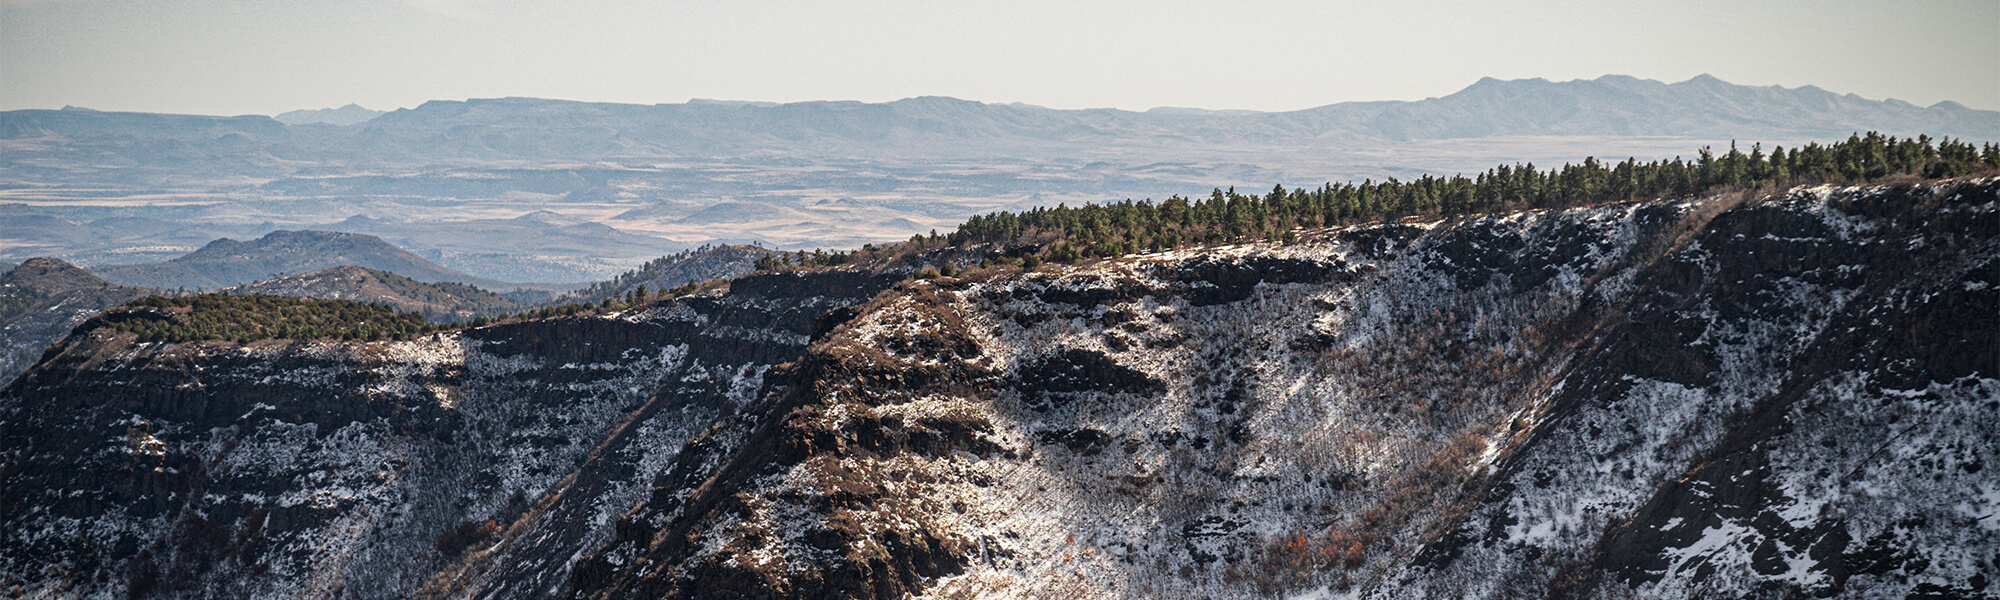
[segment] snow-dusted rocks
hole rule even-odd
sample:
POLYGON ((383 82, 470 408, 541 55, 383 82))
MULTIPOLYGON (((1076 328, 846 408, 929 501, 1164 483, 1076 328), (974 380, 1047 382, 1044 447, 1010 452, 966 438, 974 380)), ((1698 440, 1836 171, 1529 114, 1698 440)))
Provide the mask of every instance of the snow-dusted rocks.
POLYGON ((1797 190, 1769 198, 1729 196, 1300 233, 1301 243, 1184 250, 1023 273, 998 268, 918 282, 856 271, 755 273, 722 290, 616 315, 523 323, 401 343, 139 344, 85 331, 0 395, 1 584, 41 596, 563 598, 827 597, 844 598, 1486 598, 1991 597, 2000 585, 2000 281, 2000 180, 1797 190))
POLYGON ((759 597, 1045 597, 1696 598, 1786 595, 1979 597, 1994 577, 1992 431, 1999 431, 2000 296, 1990 293, 2000 255, 1995 181, 1926 188, 1809 189, 1761 202, 1729 197, 1314 232, 1301 245, 1232 247, 1141 256, 1037 273, 919 281, 877 298, 790 368, 769 375, 766 395, 690 447, 645 502, 621 519, 616 540, 587 554, 568 592, 590 598, 703 597, 728 589, 759 597))

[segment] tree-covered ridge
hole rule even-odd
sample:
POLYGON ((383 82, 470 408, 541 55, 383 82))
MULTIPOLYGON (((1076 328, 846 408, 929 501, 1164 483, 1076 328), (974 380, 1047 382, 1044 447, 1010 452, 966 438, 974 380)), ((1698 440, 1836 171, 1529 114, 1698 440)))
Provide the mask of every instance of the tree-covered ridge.
POLYGON ((138 334, 142 342, 234 341, 240 343, 265 339, 407 340, 412 337, 442 330, 448 327, 429 323, 417 312, 398 312, 388 306, 350 301, 258 295, 203 294, 181 297, 150 296, 109 312, 94 320, 102 326, 138 334))
POLYGON ((384 304, 400 311, 418 312, 433 321, 450 322, 466 321, 478 316, 490 316, 521 309, 521 304, 500 295, 467 284, 452 282, 424 283, 395 273, 352 266, 342 266, 314 272, 287 276, 222 290, 221 293, 239 295, 263 295, 344 299, 384 304))
POLYGON ((1157 203, 1147 200, 1035 209, 1021 213, 998 212, 971 218, 947 238, 948 243, 1034 244, 1041 258, 1063 261, 1251 239, 1282 240, 1293 227, 1325 227, 1413 217, 1443 217, 1580 206, 1637 199, 1685 196, 1718 191, 1825 182, 1858 183, 1899 176, 1946 178, 2000 170, 2000 144, 1977 145, 1950 140, 1902 139, 1870 133, 1825 146, 1811 144, 1789 151, 1775 146, 1767 155, 1758 144, 1747 154, 1734 147, 1719 157, 1704 147, 1695 160, 1626 161, 1608 164, 1592 158, 1543 172, 1531 164, 1497 167, 1472 177, 1423 177, 1415 180, 1328 184, 1315 189, 1285 189, 1281 184, 1265 195, 1245 195, 1219 189, 1202 201, 1175 196, 1157 203))

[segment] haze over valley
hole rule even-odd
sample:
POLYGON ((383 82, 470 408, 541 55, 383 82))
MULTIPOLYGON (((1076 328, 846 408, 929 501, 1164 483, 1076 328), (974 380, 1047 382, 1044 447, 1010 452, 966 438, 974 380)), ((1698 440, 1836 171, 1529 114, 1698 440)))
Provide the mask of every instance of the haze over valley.
POLYGON ((1355 102, 1282 113, 1159 108, 1147 111, 1063 110, 925 96, 892 102, 613 104, 515 98, 435 102, 379 114, 354 106, 266 118, 33 110, 0 112, 0 260, 53 256, 87 267, 162 262, 193 251, 219 238, 252 239, 280 229, 350 232, 377 236, 443 266, 480 278, 516 283, 598 281, 665 254, 705 244, 759 244, 772 248, 851 248, 950 229, 974 213, 1133 199, 1202 196, 1217 187, 1251 191, 1349 181, 1479 173, 1501 164, 1690 157, 1700 148, 1838 141, 1859 132, 2000 139, 2000 112, 1969 109, 1948 101, 1925 107, 1804 88, 1738 86, 1705 76, 1673 84, 1607 75, 1569 82, 1484 79, 1445 97, 1406 102, 1355 102))

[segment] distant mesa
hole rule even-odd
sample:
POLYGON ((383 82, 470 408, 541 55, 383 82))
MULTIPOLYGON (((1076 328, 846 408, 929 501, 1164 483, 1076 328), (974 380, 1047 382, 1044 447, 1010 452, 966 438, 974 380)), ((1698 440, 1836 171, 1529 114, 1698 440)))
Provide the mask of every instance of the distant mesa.
POLYGON ((311 110, 295 110, 279 114, 272 118, 289 125, 326 124, 343 126, 360 124, 371 120, 385 112, 372 110, 351 103, 338 108, 327 108, 311 110))

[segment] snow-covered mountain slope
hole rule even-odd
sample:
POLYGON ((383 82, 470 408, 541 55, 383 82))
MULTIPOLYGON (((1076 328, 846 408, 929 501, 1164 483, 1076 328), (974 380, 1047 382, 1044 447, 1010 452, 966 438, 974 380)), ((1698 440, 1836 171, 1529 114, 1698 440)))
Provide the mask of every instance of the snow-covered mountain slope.
POLYGON ((2000 422, 2000 213, 1994 181, 1936 187, 1804 190, 1747 206, 1732 197, 1343 230, 1296 245, 1153 255, 1045 274, 918 283, 881 297, 774 382, 766 397, 690 448, 618 528, 619 538, 586 557, 573 588, 582 598, 720 597, 725 589, 756 597, 1333 597, 1408 598, 1882 596, 1981 597, 1994 577, 1999 483, 1992 471, 2000 422))
POLYGON ((1798 189, 1773 198, 1730 196, 1310 232, 1297 244, 1187 250, 1022 273, 1007 267, 919 281, 848 271, 758 273, 715 291, 612 316, 526 322, 401 343, 140 344, 88 325, 0 396, 0 584, 32 597, 817 598, 1281 597, 1446 598, 1991 597, 2000 553, 2000 374, 2000 179, 1883 187, 1798 189))

